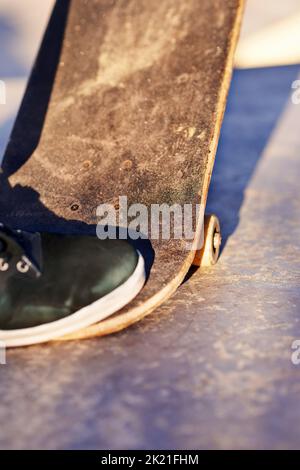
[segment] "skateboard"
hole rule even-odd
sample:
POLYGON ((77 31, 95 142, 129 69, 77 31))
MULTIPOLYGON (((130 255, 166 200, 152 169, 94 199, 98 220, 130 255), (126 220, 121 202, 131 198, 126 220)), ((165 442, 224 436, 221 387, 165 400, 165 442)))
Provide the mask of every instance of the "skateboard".
MULTIPOLYGON (((243 0, 71 0, 58 0, 54 8, 4 157, 0 193, 0 221, 17 229, 87 235, 98 225, 97 207, 109 203, 118 213, 120 196, 126 196, 128 206, 140 204, 149 209, 154 205, 199 207, 204 212, 232 70, 234 52, 239 33, 243 8, 243 0)), ((214 264, 218 257, 221 239, 219 220, 213 215, 202 217, 192 214, 195 239, 160 239, 149 237, 134 242, 145 259, 148 281, 135 299, 109 318, 60 339, 64 340, 79 339, 115 333, 142 319, 172 295, 181 283, 192 265, 203 266, 214 264), (204 229, 204 245, 199 245, 200 234, 204 229)), ((171 232, 175 225, 171 220, 171 232)))

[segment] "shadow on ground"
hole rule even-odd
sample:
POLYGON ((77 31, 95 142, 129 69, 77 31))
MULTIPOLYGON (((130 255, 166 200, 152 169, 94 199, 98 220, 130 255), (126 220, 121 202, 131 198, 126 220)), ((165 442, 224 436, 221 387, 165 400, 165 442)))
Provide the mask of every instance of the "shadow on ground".
POLYGON ((292 66, 243 70, 236 70, 234 74, 224 121, 208 198, 207 213, 216 213, 220 219, 222 225, 223 249, 239 223, 239 214, 243 203, 245 191, 253 174, 273 130, 290 96, 292 83, 297 77, 299 66, 292 66))

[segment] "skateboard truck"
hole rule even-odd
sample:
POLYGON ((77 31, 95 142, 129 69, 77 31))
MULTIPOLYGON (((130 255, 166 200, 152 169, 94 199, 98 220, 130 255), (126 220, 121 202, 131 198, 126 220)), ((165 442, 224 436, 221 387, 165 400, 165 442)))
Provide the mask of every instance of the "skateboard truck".
POLYGON ((13 230, 3 224, 0 223, 0 276, 6 275, 8 277, 17 274, 31 278, 38 278, 41 276, 42 262, 42 254, 41 237, 39 233, 31 233, 20 230, 13 230))

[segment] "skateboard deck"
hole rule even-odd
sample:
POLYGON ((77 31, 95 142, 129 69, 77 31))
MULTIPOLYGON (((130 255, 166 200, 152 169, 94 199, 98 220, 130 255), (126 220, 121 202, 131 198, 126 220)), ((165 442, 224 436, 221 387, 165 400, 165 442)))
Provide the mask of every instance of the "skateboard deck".
MULTIPOLYGON (((39 52, 3 162, 0 193, 0 221, 12 227, 26 230, 78 234, 94 233, 97 222, 97 206, 110 203, 118 210, 119 196, 127 196, 129 205, 138 203, 150 208, 152 204, 188 204, 205 206, 231 75, 234 52, 239 33, 243 7, 242 0, 63 0, 59 0, 55 6, 39 52)), ((196 241, 189 251, 184 248, 189 240, 181 239, 157 240, 140 241, 138 247, 145 258, 148 271, 148 280, 142 291, 132 302, 110 318, 62 339, 84 338, 117 332, 143 318, 169 297, 182 282, 194 260, 197 246, 196 241)), ((194 219, 194 225, 199 234, 203 221, 194 219)))

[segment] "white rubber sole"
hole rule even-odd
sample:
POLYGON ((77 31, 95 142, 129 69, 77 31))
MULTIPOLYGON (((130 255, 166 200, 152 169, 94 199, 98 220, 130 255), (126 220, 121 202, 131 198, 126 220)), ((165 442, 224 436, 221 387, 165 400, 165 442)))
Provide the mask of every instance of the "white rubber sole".
POLYGON ((29 328, 13 330, 0 330, 0 340, 7 348, 24 346, 47 342, 56 338, 72 333, 96 323, 97 323, 115 313, 136 297, 144 285, 146 278, 144 260, 140 253, 138 262, 134 272, 127 281, 102 298, 83 308, 65 318, 46 324, 29 328))

